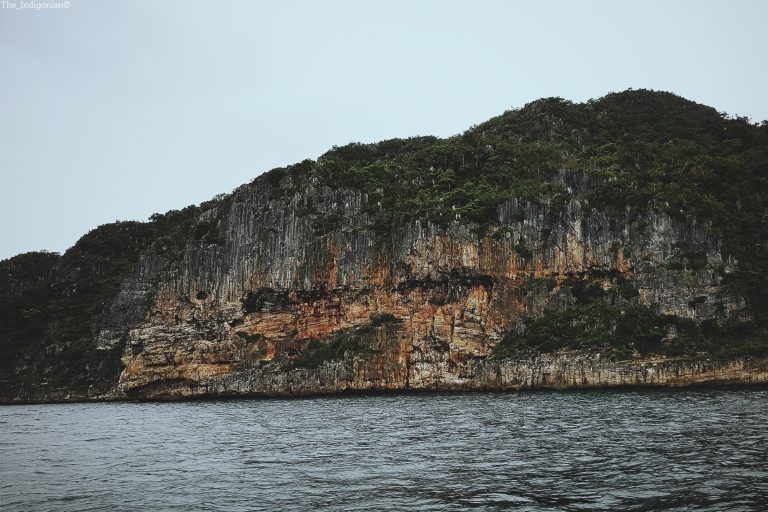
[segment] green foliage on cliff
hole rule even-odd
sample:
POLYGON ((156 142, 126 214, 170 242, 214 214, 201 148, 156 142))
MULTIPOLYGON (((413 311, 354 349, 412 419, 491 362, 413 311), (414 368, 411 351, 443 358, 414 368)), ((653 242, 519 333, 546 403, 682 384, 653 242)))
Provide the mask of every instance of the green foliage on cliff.
POLYGON ((533 319, 528 322, 523 333, 508 333, 497 347, 494 354, 498 357, 507 357, 552 352, 558 350, 602 350, 619 360, 631 357, 634 352, 645 354, 659 351, 666 331, 667 324, 675 320, 657 315, 649 308, 641 306, 613 306, 598 301, 585 304, 580 304, 562 311, 553 312, 541 318, 533 319))
POLYGON ((117 376, 121 348, 106 353, 96 349, 94 340, 99 323, 117 295, 124 278, 134 270, 141 254, 148 250, 174 261, 183 255, 183 248, 190 240, 202 243, 221 243, 219 222, 229 204, 228 197, 220 196, 203 204, 152 216, 149 222, 117 222, 100 226, 86 234, 62 256, 54 253, 38 252, 22 254, 0 262, 0 370, 22 367, 22 375, 34 376, 38 382, 43 375, 51 386, 80 386, 101 380, 104 375, 117 376))
POLYGON ((57 253, 34 252, 19 255, 4 261, 0 262, 0 336, 0 366, 8 366, 14 364, 16 354, 21 348, 25 348, 29 340, 39 340, 45 336, 48 322, 46 315, 51 293, 51 285, 56 266, 61 258, 57 253))
POLYGON ((592 207, 625 209, 627 205, 639 213, 650 207, 661 208, 676 216, 711 220, 723 228, 748 225, 766 234, 766 201, 764 191, 768 185, 768 125, 753 125, 744 118, 729 118, 715 110, 668 93, 632 89, 580 104, 556 98, 543 99, 506 113, 450 138, 419 137, 387 140, 376 144, 355 143, 331 149, 315 163, 310 161, 266 175, 263 179, 279 189, 282 177, 291 176, 294 182, 313 177, 318 185, 362 191, 368 195, 370 211, 381 224, 416 219, 428 219, 441 225, 457 219, 482 225, 495 223, 497 204, 511 197, 543 202, 564 191, 551 183, 555 172, 591 177, 594 187, 578 198, 592 207))
POLYGON ((311 341, 306 349, 297 357, 290 362, 290 366, 296 368, 317 368, 327 361, 341 360, 347 357, 363 357, 377 353, 377 349, 373 345, 373 339, 378 329, 391 329, 402 323, 399 319, 390 314, 374 315, 369 324, 360 327, 338 331, 328 340, 322 343, 317 340, 311 341))
POLYGON ((4 290, 0 298, 0 369, 20 368, 18 381, 47 382, 52 387, 75 387, 108 381, 119 373, 120 348, 100 351, 96 349, 94 327, 113 301, 126 274, 132 270, 141 252, 147 248, 155 235, 150 224, 135 222, 119 222, 102 226, 88 233, 62 256, 49 253, 28 253, 0 262, 0 289, 4 290))
POLYGON ((496 358, 523 357, 560 350, 584 350, 601 352, 611 359, 627 359, 635 355, 659 354, 670 356, 688 356, 699 353, 703 353, 724 358, 768 354, 768 339, 764 330, 756 329, 754 322, 734 322, 720 326, 713 323, 698 325, 693 322, 670 315, 659 315, 646 306, 613 306, 599 301, 587 304, 580 304, 562 311, 554 311, 540 318, 532 319, 525 323, 524 332, 508 332, 493 352, 496 358))
POLYGON ((504 336, 493 352, 494 358, 525 357, 562 350, 583 350, 602 353, 612 359, 627 359, 637 355, 657 354, 671 356, 688 356, 703 352, 718 357, 732 357, 768 354, 768 333, 758 321, 730 320, 721 325, 711 321, 701 323, 671 315, 658 314, 651 308, 636 302, 637 292, 628 281, 618 280, 609 293, 597 282, 575 280, 564 284, 570 289, 574 301, 571 306, 561 310, 550 311, 541 317, 528 319, 504 336))
POLYGON ((224 242, 221 230, 221 222, 231 205, 232 195, 221 194, 199 205, 192 205, 179 210, 172 210, 163 214, 155 213, 150 218, 151 230, 154 235, 152 251, 173 258, 178 258, 188 242, 194 242, 218 245, 224 242))

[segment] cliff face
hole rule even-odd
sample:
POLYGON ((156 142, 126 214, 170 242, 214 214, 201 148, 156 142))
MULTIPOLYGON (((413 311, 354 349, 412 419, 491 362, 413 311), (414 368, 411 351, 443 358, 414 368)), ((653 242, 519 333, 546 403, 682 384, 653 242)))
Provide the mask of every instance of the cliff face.
MULTIPOLYGON (((723 233, 707 220, 671 214, 663 208, 599 208, 585 199, 594 190, 611 185, 610 178, 560 168, 540 179, 553 192, 534 199, 510 195, 494 204, 487 225, 464 220, 459 212, 446 222, 395 215, 395 227, 382 239, 375 223, 383 202, 360 188, 332 188, 320 178, 285 175, 261 179, 194 213, 194 223, 214 231, 216 240, 186 239, 170 251, 159 238, 141 253, 106 312, 95 321, 92 341, 97 354, 120 352, 120 366, 112 379, 77 389, 53 389, 39 383, 18 387, 7 377, 5 399, 118 398, 167 398, 246 394, 289 395, 361 390, 583 388, 634 385, 686 385, 706 383, 755 383, 768 381, 768 361, 763 357, 719 357, 698 353, 654 355, 678 339, 680 326, 721 325, 737 320, 750 321, 753 315, 741 291, 724 283, 741 265, 737 258, 724 250, 723 233), (604 345, 562 346, 553 351, 502 351, 535 329, 530 322, 590 304, 608 308, 618 316, 609 322, 601 310, 585 323, 608 321, 608 332, 615 333, 624 313, 642 308, 655 318, 675 318, 657 333, 657 350, 642 350, 638 343, 622 354, 604 345)), ((416 189, 424 185, 417 179, 408 185, 416 189)))
MULTIPOLYGON (((596 282, 610 291, 619 277, 635 285, 639 299, 662 312, 699 320, 723 318, 741 307, 743 300, 722 289, 720 269, 727 265, 707 227, 682 223, 664 214, 653 214, 635 222, 597 212, 585 212, 577 200, 569 200, 560 208, 511 199, 498 207, 499 223, 508 227, 503 236, 481 235, 454 221, 446 230, 420 221, 406 224, 389 245, 377 245, 362 208, 367 199, 359 194, 312 187, 283 200, 269 200, 265 190, 255 186, 233 204, 224 221, 225 242, 221 245, 188 244, 181 265, 170 274, 157 270, 155 257, 142 258, 137 275, 127 283, 116 303, 130 305, 136 296, 152 296, 138 322, 101 333, 100 342, 109 347, 128 331, 119 390, 130 396, 186 395, 212 392, 276 392, 366 389, 494 387, 529 382, 531 378, 500 380, 482 362, 506 333, 522 320, 575 302, 564 282, 575 279, 596 282), (362 350, 346 350, 341 361, 317 369, 292 371, 294 362, 313 349, 313 340, 328 343, 339 333, 352 333, 385 316, 391 320, 360 336, 362 350), (302 211, 309 203, 322 212, 338 211, 345 221, 339 230, 318 237, 302 211), (669 270, 681 243, 696 247, 706 253, 706 264, 696 270, 669 270), (533 249, 526 259, 514 247, 521 238, 533 249)), ((572 381, 568 370, 560 380, 572 381)), ((571 190, 583 184, 566 183, 571 190)))

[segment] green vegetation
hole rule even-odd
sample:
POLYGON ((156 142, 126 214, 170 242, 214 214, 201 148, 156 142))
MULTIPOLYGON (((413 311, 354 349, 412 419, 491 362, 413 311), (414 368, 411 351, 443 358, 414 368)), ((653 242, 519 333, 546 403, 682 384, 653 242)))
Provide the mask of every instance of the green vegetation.
POLYGON ((34 252, 19 255, 7 260, 0 262, 0 276, 4 281, 0 289, 0 362, 2 366, 14 364, 17 352, 26 347, 28 340, 40 340, 46 335, 48 321, 45 315, 52 294, 51 283, 55 268, 61 258, 57 253, 34 252))
POLYGON ((492 354, 497 358, 514 357, 523 357, 560 350, 582 350, 599 351, 614 359, 627 359, 637 353, 642 355, 657 354, 672 356, 688 356, 698 353, 704 353, 725 358, 743 356, 768 354, 768 336, 752 322, 734 322, 721 326, 708 322, 698 326, 692 321, 669 315, 659 315, 646 306, 613 306, 600 301, 575 306, 562 311, 551 312, 543 317, 529 320, 523 333, 508 332, 492 354))
POLYGON ((211 201, 179 211, 153 215, 150 222, 119 222, 103 225, 86 234, 62 256, 54 253, 38 252, 22 254, 0 262, 0 371, 23 365, 25 369, 18 377, 21 382, 47 380, 52 387, 83 386, 117 376, 119 372, 121 346, 107 353, 96 350, 94 339, 98 326, 117 294, 124 279, 135 267, 141 254, 150 249, 173 260, 181 257, 184 244, 189 240, 198 240, 203 243, 219 243, 218 222, 222 205, 227 205, 227 198, 219 197, 211 201))
POLYGON ((378 329, 385 329, 399 325, 401 321, 389 314, 371 316, 371 322, 367 325, 351 329, 344 329, 334 334, 326 343, 322 344, 317 340, 312 340, 305 351, 291 362, 291 366, 297 368, 317 368, 327 361, 340 360, 350 356, 364 356, 378 353, 371 345, 373 337, 378 329))
POLYGON ((421 137, 383 141, 377 144, 351 144, 334 148, 317 160, 274 171, 264 180, 279 188, 285 175, 291 177, 292 186, 306 178, 314 178, 317 184, 365 192, 380 230, 401 219, 428 219, 441 225, 456 219, 482 224, 495 223, 497 204, 511 197, 542 201, 551 198, 555 212, 570 196, 550 182, 553 173, 560 170, 595 177, 595 187, 580 198, 593 207, 625 209, 628 205, 638 215, 653 205, 681 217, 712 220, 722 227, 745 224, 765 230, 766 201, 761 192, 767 188, 768 124, 754 125, 743 118, 730 119, 714 110, 668 93, 639 90, 613 94, 579 105, 557 98, 542 99, 492 119, 448 139, 421 137))
POLYGON ((524 334, 508 333, 497 347, 494 354, 497 358, 550 352, 561 349, 574 350, 578 349, 603 350, 618 359, 628 358, 636 351, 642 354, 659 351, 668 324, 672 319, 657 315, 649 308, 642 306, 619 307, 609 305, 601 301, 597 301, 584 304, 580 304, 562 311, 553 312, 541 318, 533 319, 527 323, 524 334))
POLYGON ((202 203, 198 206, 193 205, 180 210, 172 210, 164 214, 153 214, 150 218, 150 228, 155 238, 152 251, 172 257, 178 256, 189 241, 196 241, 208 244, 223 244, 223 237, 219 225, 231 206, 233 196, 221 194, 209 201, 202 203))
MULTIPOLYGON (((636 303, 637 291, 628 281, 614 279, 610 288, 605 291, 599 281, 569 280, 561 286, 569 288, 574 300, 573 305, 565 310, 551 311, 541 317, 526 320, 520 329, 508 332, 494 350, 494 358, 525 357, 561 350, 585 350, 601 352, 613 359, 627 359, 636 355, 657 354, 671 356, 685 356, 701 353, 722 357, 731 357, 768 354, 768 332, 756 321, 730 321, 723 325, 710 321, 697 324, 691 320, 669 315, 660 315, 650 308, 636 303)), ((692 302, 700 302, 706 297, 695 297, 692 302)))
POLYGON ((120 350, 107 354, 96 354, 93 327, 109 306, 119 290, 123 278, 134 266, 141 252, 147 248, 153 238, 152 224, 133 222, 119 222, 102 226, 86 234, 63 256, 50 253, 28 253, 0 262, 0 287, 4 291, 0 297, 0 368, 8 368, 22 362, 24 357, 28 357, 28 372, 38 380, 41 374, 57 385, 85 385, 97 374, 113 375, 119 362, 120 350), (44 364, 48 356, 56 359, 56 364, 44 364))

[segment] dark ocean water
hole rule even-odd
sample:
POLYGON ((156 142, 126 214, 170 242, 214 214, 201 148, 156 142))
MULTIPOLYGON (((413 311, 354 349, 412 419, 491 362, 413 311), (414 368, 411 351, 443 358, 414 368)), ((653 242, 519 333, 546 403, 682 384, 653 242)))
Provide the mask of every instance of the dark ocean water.
POLYGON ((0 407, 0 502, 2 511, 167 510, 502 510, 768 510, 768 390, 708 391, 597 392, 421 395, 209 402, 39 405, 0 407))

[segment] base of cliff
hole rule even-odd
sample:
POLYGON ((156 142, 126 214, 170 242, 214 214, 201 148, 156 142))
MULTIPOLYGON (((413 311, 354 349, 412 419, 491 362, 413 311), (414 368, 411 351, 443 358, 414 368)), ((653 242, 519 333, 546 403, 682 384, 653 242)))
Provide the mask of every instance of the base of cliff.
POLYGON ((543 355, 532 359, 479 360, 467 362, 458 372, 447 372, 435 367, 404 365, 401 370, 390 368, 385 372, 371 367, 370 362, 360 358, 327 362, 317 368, 284 370, 261 368, 237 371, 201 380, 172 378, 154 380, 141 386, 122 381, 114 390, 96 392, 92 389, 66 389, 41 386, 5 390, 0 397, 0 404, 173 400, 290 397, 428 392, 561 390, 627 389, 768 386, 768 357, 746 357, 724 360, 701 358, 650 358, 621 361, 604 360, 598 356, 573 353, 543 355))

